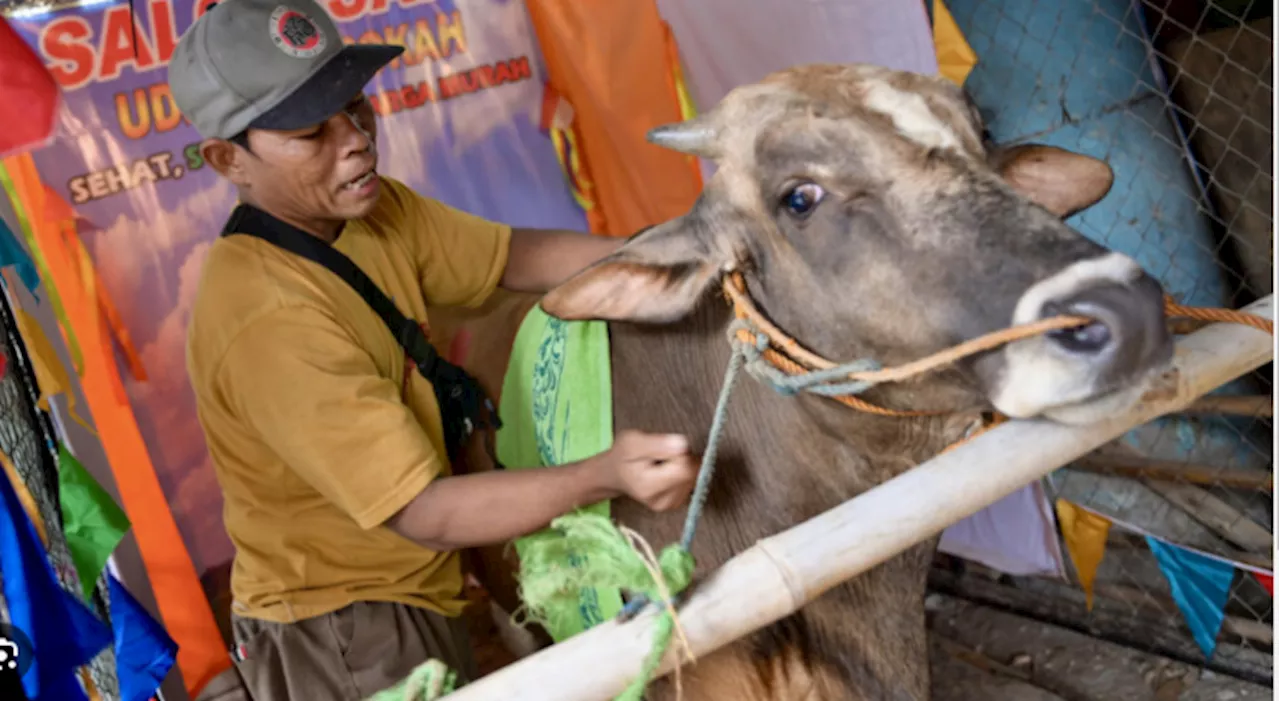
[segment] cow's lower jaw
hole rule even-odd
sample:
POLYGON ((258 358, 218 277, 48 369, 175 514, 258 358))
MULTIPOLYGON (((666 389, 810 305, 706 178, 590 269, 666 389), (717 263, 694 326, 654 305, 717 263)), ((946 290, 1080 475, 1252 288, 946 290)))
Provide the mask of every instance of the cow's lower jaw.
POLYGON ((1151 367, 1149 371, 1114 388, 1099 387, 1087 381, 1073 386, 1067 374, 1056 377, 1030 376, 1023 381, 1013 378, 989 398, 995 410, 1011 418, 1024 418, 1043 417, 1066 425, 1083 425, 1100 422, 1125 413, 1136 406, 1156 378, 1161 377, 1168 364, 1151 367))
POLYGON ((1088 328, 1021 339, 975 364, 993 408, 1012 418, 1044 417, 1070 424, 1092 423, 1127 410, 1138 401, 1151 379, 1166 369, 1173 356, 1173 342, 1165 323, 1160 286, 1126 256, 1112 252, 1101 257, 1080 261, 1030 288, 1018 302, 1012 323, 1016 325, 1062 314, 1086 316, 1096 321, 1088 328))

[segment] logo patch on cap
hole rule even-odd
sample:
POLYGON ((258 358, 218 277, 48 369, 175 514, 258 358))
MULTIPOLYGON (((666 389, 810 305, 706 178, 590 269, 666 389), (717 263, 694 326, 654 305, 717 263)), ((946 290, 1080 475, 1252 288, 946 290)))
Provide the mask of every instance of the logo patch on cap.
POLYGON ((319 27, 310 17, 297 10, 281 5, 276 8, 270 17, 269 32, 275 45, 285 53, 296 58, 310 58, 320 53, 325 48, 327 40, 319 27))

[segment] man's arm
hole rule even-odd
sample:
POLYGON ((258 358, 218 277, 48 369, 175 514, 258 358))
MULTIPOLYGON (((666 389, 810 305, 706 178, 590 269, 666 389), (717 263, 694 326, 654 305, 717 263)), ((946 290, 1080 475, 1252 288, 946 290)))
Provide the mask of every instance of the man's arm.
POLYGON ((619 436, 613 448, 597 456, 569 465, 510 471, 496 471, 438 478, 386 523, 391 529, 431 550, 445 551, 503 543, 544 528, 554 519, 577 508, 603 500, 627 495, 656 511, 664 511, 686 502, 696 476, 696 467, 683 437, 626 432, 619 436))
POLYGON ((450 476, 419 421, 400 398, 401 384, 381 375, 368 351, 356 345, 334 321, 318 310, 290 307, 259 319, 240 332, 221 363, 219 392, 229 399, 229 409, 255 428, 265 443, 305 481, 363 528, 387 525, 408 538, 432 549, 447 550, 485 544, 500 544, 546 526, 551 520, 580 506, 626 494, 656 511, 684 503, 696 477, 696 468, 684 436, 622 432, 605 452, 572 465, 450 476))
POLYGON ((609 237, 569 231, 517 228, 512 230, 507 264, 499 285, 511 291, 543 293, 552 289, 587 267, 614 252, 626 242, 625 238, 609 237))

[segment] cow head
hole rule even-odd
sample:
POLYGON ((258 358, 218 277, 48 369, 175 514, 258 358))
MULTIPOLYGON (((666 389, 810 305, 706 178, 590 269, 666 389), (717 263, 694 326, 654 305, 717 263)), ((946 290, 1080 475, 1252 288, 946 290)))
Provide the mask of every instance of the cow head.
POLYGON ((687 122, 655 129, 649 139, 658 145, 712 159, 718 168, 690 213, 640 233, 612 255, 553 290, 543 301, 545 311, 560 318, 666 323, 687 315, 730 269, 743 272, 753 299, 772 320, 806 346, 836 362, 870 356, 886 366, 907 362, 994 330, 1068 312, 1098 320, 1089 326, 1021 340, 919 381, 879 389, 878 399, 901 408, 961 408, 984 400, 1009 417, 1045 416, 1078 423, 1135 398, 1140 381, 1172 358, 1172 341, 1165 327, 1160 286, 1130 258, 1103 248, 1064 224, 1062 219, 1101 200, 1112 184, 1111 169, 1098 160, 1048 146, 987 147, 978 114, 958 87, 944 79, 868 66, 817 66, 793 68, 731 92, 713 111, 687 122))

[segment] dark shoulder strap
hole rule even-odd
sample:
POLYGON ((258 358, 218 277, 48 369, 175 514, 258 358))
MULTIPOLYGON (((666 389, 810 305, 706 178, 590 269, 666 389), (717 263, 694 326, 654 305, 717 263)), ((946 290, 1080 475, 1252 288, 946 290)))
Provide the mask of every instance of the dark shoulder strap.
POLYGON ((402 314, 396 306, 368 276, 346 256, 335 248, 313 236, 254 207, 242 204, 234 211, 223 232, 224 236, 238 233, 252 235, 267 241, 278 247, 322 265, 347 282, 383 320, 395 338, 419 367, 434 366, 438 357, 434 348, 424 336, 419 325, 402 314))
MULTIPOLYGON (((391 299, 350 259, 331 245, 253 206, 241 204, 233 212, 222 232, 222 236, 238 234, 255 236, 285 250, 321 265, 348 283, 382 319, 389 330, 423 376, 432 384, 440 409, 450 460, 456 460, 463 444, 476 428, 498 429, 501 425, 495 408, 481 386, 461 368, 442 358, 429 341, 418 323, 402 314, 391 299)), ((489 445, 496 466, 501 466, 489 445)))

